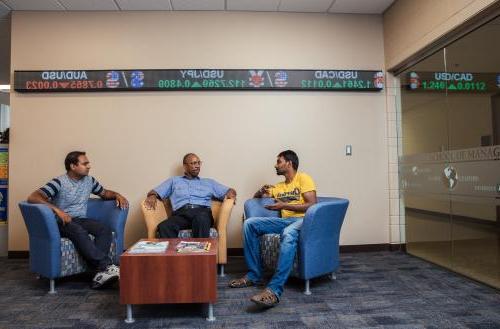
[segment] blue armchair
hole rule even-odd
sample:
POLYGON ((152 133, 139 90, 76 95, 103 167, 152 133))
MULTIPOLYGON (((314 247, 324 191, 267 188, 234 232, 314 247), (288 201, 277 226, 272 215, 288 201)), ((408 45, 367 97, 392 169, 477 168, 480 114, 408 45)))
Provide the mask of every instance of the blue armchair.
MULTIPOLYGON (((328 197, 318 197, 318 203, 310 207, 305 214, 303 225, 300 232, 298 247, 291 275, 305 280, 305 295, 311 295, 309 285, 310 279, 327 274, 331 274, 335 278, 334 272, 339 268, 339 242, 340 230, 348 207, 349 201, 345 199, 328 197)), ((261 237, 261 245, 262 264, 265 269, 275 269, 279 254, 280 234, 266 234, 261 237)), ((274 203, 273 199, 264 198, 247 200, 244 205, 244 212, 245 218, 256 217, 280 217, 280 212, 266 209, 263 205, 274 203)))
MULTIPOLYGON (((72 275, 88 271, 88 267, 83 258, 79 255, 71 241, 66 238, 61 238, 54 213, 47 206, 40 204, 32 204, 25 202, 20 202, 19 206, 27 228, 29 236, 30 256, 30 267, 31 271, 37 273, 41 276, 50 279, 50 289, 49 293, 55 293, 55 279, 61 277, 72 275)), ((114 200, 104 201, 100 199, 89 199, 87 211, 87 217, 101 221, 113 230, 113 242, 112 242, 109 255, 115 264, 119 264, 119 257, 124 250, 123 246, 124 230, 128 213, 128 209, 122 210, 116 207, 114 200)))

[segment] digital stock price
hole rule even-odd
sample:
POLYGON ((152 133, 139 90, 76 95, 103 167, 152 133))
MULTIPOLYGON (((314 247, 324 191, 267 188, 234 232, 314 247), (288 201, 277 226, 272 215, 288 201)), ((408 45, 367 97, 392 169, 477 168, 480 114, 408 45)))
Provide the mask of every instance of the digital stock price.
POLYGON ((409 72, 406 77, 406 86, 408 90, 413 91, 455 92, 470 93, 476 93, 495 92, 500 90, 500 74, 492 73, 451 72, 409 72))
POLYGON ((290 90, 313 91, 379 91, 384 89, 384 75, 382 71, 336 70, 270 70, 260 69, 238 70, 203 69, 178 69, 174 70, 74 70, 58 71, 54 70, 40 71, 15 71, 14 80, 14 91, 29 93, 46 92, 75 92, 98 91, 155 91, 220 90, 290 90))

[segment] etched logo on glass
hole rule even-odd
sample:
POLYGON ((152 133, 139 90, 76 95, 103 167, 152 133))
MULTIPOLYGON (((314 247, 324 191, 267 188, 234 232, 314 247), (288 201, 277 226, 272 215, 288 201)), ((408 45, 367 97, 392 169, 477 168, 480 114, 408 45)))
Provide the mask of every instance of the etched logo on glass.
POLYGON ((448 166, 444 168, 444 182, 445 184, 450 190, 454 188, 456 185, 458 181, 458 176, 455 168, 451 166, 448 166))

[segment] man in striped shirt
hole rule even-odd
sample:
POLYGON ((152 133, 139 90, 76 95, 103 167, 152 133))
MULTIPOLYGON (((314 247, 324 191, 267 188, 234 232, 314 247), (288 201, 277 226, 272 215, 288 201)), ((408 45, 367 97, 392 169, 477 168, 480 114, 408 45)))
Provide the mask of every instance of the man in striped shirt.
POLYGON ((88 175, 91 167, 85 152, 73 151, 68 154, 65 159, 65 166, 67 173, 53 179, 28 197, 28 202, 45 204, 55 213, 61 236, 71 240, 79 252, 88 263, 98 271, 94 277, 91 287, 98 288, 119 278, 119 267, 113 264, 108 255, 112 240, 112 232, 108 227, 93 219, 87 218, 87 204, 91 193, 107 200, 116 200, 116 206, 123 209, 128 208, 128 201, 118 193, 104 188, 94 177, 88 175), (95 243, 88 237, 89 233, 95 237, 95 243))

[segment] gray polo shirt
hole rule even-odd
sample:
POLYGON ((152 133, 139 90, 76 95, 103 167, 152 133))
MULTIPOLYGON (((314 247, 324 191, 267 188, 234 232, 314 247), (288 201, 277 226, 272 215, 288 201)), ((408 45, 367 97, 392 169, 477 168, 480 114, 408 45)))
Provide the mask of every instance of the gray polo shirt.
POLYGON ((74 218, 85 218, 87 215, 87 204, 91 193, 99 196, 105 190, 100 183, 92 176, 85 176, 79 180, 75 180, 65 174, 53 179, 42 187, 40 189, 50 200, 53 204, 74 218))

